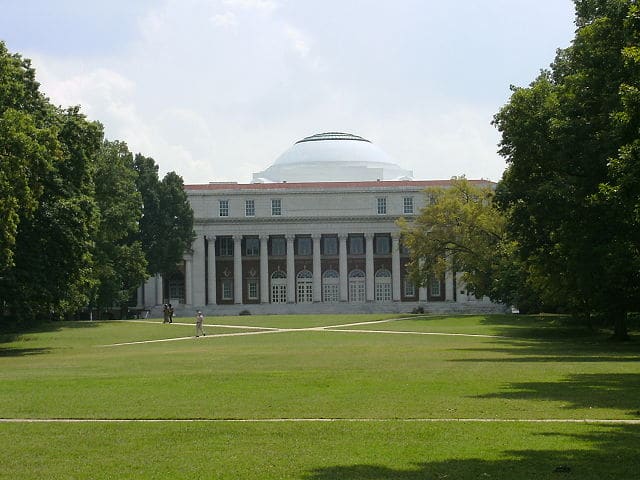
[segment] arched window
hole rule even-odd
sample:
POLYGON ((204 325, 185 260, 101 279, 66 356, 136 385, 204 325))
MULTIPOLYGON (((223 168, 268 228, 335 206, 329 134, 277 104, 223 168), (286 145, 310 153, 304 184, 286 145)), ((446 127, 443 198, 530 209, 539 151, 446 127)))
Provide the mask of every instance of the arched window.
POLYGON ((350 271, 348 279, 349 289, 349 301, 355 303, 362 303, 366 301, 366 294, 365 273, 361 270, 358 269, 350 271))
POLYGON ((286 273, 279 270, 274 272, 271 276, 271 303, 287 303, 287 280, 286 273))
POLYGON ((335 270, 331 269, 325 271, 322 276, 322 301, 328 303, 334 303, 340 301, 339 292, 339 273, 335 270))
POLYGON ((297 303, 313 303, 313 275, 311 271, 304 269, 299 272, 296 277, 296 283, 297 303))
POLYGON ((377 270, 375 274, 375 302, 387 302, 392 300, 392 276, 390 271, 386 269, 382 268, 377 270))

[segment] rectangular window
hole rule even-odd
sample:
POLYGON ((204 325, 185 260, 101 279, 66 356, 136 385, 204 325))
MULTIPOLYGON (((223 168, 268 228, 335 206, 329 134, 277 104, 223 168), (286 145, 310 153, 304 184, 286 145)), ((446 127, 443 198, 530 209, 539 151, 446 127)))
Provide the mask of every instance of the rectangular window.
POLYGON ((248 299, 251 300, 257 300, 258 298, 258 281, 255 279, 249 279, 247 285, 247 289, 248 299))
POLYGON ((380 197, 378 198, 377 199, 377 214, 380 215, 384 215, 387 213, 387 209, 386 198, 384 197, 380 197))
POLYGON ((222 289, 222 300, 233 300, 233 280, 229 279, 224 279, 223 278, 221 287, 222 289))
POLYGON ((409 255, 410 253, 410 251, 408 247, 402 242, 400 242, 400 254, 403 255, 409 255))
POLYGON ((219 256, 233 256, 233 237, 219 237, 219 256))
POLYGON ((441 295, 441 284, 440 280, 439 280, 434 277, 432 277, 430 284, 430 292, 431 296, 436 297, 442 296, 441 295))
POLYGON ((247 217, 251 217, 255 216, 255 201, 253 200, 245 200, 245 216, 247 217))
POLYGON ((260 242, 258 238, 246 238, 245 241, 245 255, 248 256, 259 256, 260 242))
POLYGON ((271 208, 272 216, 281 216, 282 214, 282 203, 281 199, 272 199, 271 202, 271 208))
POLYGON ((270 239, 271 245, 271 256, 286 256, 286 242, 285 238, 279 237, 273 237, 270 239))
POLYGON ((322 237, 322 254, 327 256, 338 255, 338 241, 337 237, 322 237))
POLYGON ((413 214, 414 212, 414 208, 413 197, 404 197, 403 202, 403 213, 406 214, 413 214))
POLYGON ((308 237, 301 237, 296 239, 297 245, 297 255, 304 256, 308 256, 312 255, 312 239, 308 237))
POLYGON ((405 278, 404 281, 404 291, 405 297, 415 297, 416 292, 415 283, 411 282, 409 278, 405 278))
POLYGON ((391 252, 391 248, 390 237, 385 235, 375 236, 375 254, 388 254, 391 252))
POLYGON ((354 255, 359 255, 364 254, 364 236, 349 236, 349 254, 354 255))
POLYGON ((219 216, 222 217, 228 217, 229 215, 229 200, 220 200, 219 203, 219 216))

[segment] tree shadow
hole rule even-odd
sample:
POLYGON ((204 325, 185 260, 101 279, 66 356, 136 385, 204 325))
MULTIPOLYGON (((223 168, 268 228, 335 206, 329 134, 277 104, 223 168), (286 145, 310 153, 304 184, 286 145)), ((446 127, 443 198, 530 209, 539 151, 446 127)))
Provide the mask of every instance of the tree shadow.
POLYGON ((51 350, 51 348, 0 348, 0 357, 16 357, 36 355, 49 353, 51 350))
MULTIPOLYGON (((316 468, 307 473, 303 478, 309 480, 433 480, 470 479, 534 479, 538 480, 572 478, 578 478, 582 480, 611 479, 627 479, 636 478, 640 469, 640 457, 636 454, 640 446, 640 426, 610 426, 598 433, 594 432, 582 435, 569 435, 572 442, 586 442, 590 444, 590 448, 561 450, 508 450, 500 452, 501 460, 486 460, 479 458, 456 458, 440 461, 428 461, 417 463, 408 468, 398 469, 382 465, 368 464, 340 465, 316 468)), ((561 433, 541 433, 540 436, 559 437, 561 433)))
POLYGON ((547 400, 564 402, 565 408, 584 409, 592 408, 626 410, 628 414, 640 417, 640 374, 631 373, 619 374, 611 374, 579 374, 571 375, 559 382, 529 382, 511 383, 505 386, 502 392, 480 395, 472 398, 519 400, 547 400))
POLYGON ((25 335, 33 334, 58 332, 64 329, 91 328, 95 328, 98 324, 90 321, 56 321, 54 322, 46 322, 36 325, 29 326, 23 330, 16 330, 12 329, 4 330, 0 330, 0 357, 11 357, 35 355, 50 353, 53 348, 25 348, 5 346, 18 341, 25 335))

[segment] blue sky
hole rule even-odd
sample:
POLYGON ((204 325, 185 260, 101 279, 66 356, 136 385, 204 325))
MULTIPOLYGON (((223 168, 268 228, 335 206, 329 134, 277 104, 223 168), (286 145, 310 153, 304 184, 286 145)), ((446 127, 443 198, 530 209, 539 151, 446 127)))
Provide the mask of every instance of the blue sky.
POLYGON ((216 181, 249 181, 252 173, 264 169, 295 141, 314 133, 340 130, 368 138, 388 153, 404 168, 413 169, 415 179, 446 179, 454 175, 499 180, 505 165, 496 152, 499 134, 490 123, 493 115, 509 98, 509 85, 525 86, 554 59, 556 49, 568 46, 575 33, 573 3, 568 0, 466 0, 450 1, 414 0, 376 1, 354 0, 117 0, 94 2, 75 0, 0 0, 0 37, 11 51, 32 59, 42 89, 56 105, 80 105, 87 117, 103 122, 107 138, 127 141, 132 150, 155 158, 162 173, 173 169, 189 183, 216 181))

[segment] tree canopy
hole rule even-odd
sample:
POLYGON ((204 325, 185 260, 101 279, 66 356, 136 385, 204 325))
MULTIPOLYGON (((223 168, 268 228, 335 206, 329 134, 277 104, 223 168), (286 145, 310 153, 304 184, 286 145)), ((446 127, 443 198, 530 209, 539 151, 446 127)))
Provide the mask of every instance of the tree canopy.
POLYGON ((627 334, 624 321, 626 312, 637 310, 640 303, 640 226, 639 218, 640 86, 640 6, 633 0, 576 0, 576 35, 570 47, 559 51, 549 71, 543 71, 528 88, 515 88, 509 101, 496 115, 494 121, 502 135, 500 152, 509 164, 497 189, 497 201, 508 217, 507 231, 517 240, 520 259, 535 273, 540 293, 563 298, 568 308, 579 314, 603 313, 616 323, 616 337, 625 338, 627 334))
POLYGON ((184 252, 189 249, 195 237, 193 229, 193 213, 187 198, 182 179, 174 172, 168 172, 161 181, 158 175, 158 167, 152 158, 137 154, 134 161, 134 167, 138 174, 137 184, 143 200, 143 213, 140 223, 140 236, 144 252, 148 261, 148 274, 174 272, 177 263, 183 258, 184 252))
POLYGON ((157 181, 157 167, 151 159, 149 170, 139 169, 124 142, 104 141, 102 124, 86 119, 79 107, 63 108, 55 106, 41 93, 30 61, 8 51, 0 41, 0 320, 10 318, 19 322, 31 322, 72 313, 90 305, 108 307, 124 303, 146 276, 148 264, 167 269, 181 259, 193 236, 193 214, 187 201, 181 178, 174 173, 168 174, 161 182, 157 181), (143 203, 158 212, 149 216, 162 224, 162 228, 150 229, 143 217, 143 203), (143 242, 163 246, 160 251, 143 250, 143 242), (143 181, 150 177, 150 189, 143 181), (139 181, 139 171, 147 175, 139 181))

